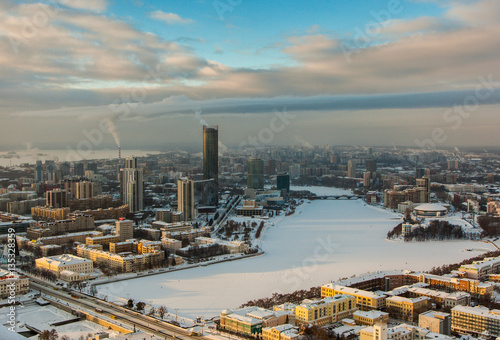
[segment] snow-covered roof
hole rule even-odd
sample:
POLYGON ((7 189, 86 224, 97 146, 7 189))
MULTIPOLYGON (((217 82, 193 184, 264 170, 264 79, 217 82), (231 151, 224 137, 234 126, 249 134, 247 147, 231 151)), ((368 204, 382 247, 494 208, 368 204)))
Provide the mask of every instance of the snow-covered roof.
POLYGON ((429 203, 420 205, 419 206, 414 208, 414 210, 419 211, 425 211, 438 212, 447 211, 447 208, 439 204, 436 204, 429 203))

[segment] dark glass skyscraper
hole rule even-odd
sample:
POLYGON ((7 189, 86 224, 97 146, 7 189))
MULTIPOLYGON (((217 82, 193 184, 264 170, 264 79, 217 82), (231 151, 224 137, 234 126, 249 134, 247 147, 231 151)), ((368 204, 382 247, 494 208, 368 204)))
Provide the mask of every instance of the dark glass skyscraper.
POLYGON ((247 187, 250 189, 264 189, 264 163, 262 159, 258 158, 250 158, 248 162, 248 168, 247 187))
POLYGON ((215 183, 213 190, 216 190, 213 194, 216 198, 216 202, 218 202, 218 126, 203 126, 203 176, 204 180, 214 179, 215 183))
POLYGON ((216 126, 212 127, 208 126, 203 126, 203 175, 205 180, 211 179, 215 179, 216 183, 218 183, 218 127, 216 126))

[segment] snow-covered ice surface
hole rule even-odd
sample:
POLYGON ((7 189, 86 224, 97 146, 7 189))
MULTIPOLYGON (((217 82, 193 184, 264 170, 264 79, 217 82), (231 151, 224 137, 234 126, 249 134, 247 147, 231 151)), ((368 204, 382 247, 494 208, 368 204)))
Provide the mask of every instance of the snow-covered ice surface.
MULTIPOLYGON (((261 240, 261 247, 266 253, 262 256, 125 281, 99 286, 101 292, 109 286, 109 296, 124 298, 128 294, 137 301, 151 302, 155 305, 165 305, 170 312, 178 307, 178 315, 211 317, 219 314, 222 309, 237 307, 251 299, 271 296, 275 292, 283 293, 325 284, 332 280, 373 271, 398 269, 427 270, 443 264, 454 263, 492 249, 489 245, 471 241, 429 242, 424 243, 388 241, 386 237, 387 232, 400 222, 398 215, 366 204, 361 200, 320 200, 300 205, 294 214, 271 226, 272 220, 268 223, 261 240), (464 249, 475 249, 472 252, 464 249)), ((333 188, 295 187, 291 189, 307 189, 321 195, 346 193, 346 191, 333 188)))

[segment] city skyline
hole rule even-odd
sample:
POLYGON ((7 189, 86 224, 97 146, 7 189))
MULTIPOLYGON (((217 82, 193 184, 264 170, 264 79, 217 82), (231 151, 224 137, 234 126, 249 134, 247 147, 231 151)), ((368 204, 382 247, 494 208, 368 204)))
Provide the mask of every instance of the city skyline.
POLYGON ((93 149, 105 149, 121 143, 127 148, 158 149, 160 145, 200 146, 199 127, 206 124, 220 126, 220 143, 229 146, 240 146, 257 137, 261 145, 404 145, 421 147, 497 145, 495 128, 500 122, 497 113, 500 92, 496 74, 500 5, 493 0, 417 1, 380 0, 370 2, 328 3, 321 1, 293 4, 282 1, 196 1, 188 4, 153 1, 50 1, 8 1, 1 4, 0 41, 3 47, 0 57, 5 68, 1 71, 2 87, 0 121, 5 131, 3 146, 18 150, 30 146, 59 149, 75 148, 80 141, 90 141, 93 149))

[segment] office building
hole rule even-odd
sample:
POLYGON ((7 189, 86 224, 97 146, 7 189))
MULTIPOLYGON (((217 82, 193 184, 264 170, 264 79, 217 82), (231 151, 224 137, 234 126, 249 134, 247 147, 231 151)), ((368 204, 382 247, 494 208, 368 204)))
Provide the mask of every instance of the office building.
POLYGON ((329 283, 325 285, 321 286, 321 297, 332 297, 339 294, 347 294, 355 297, 358 308, 365 311, 370 310, 379 310, 384 308, 386 304, 386 295, 379 292, 375 292, 349 287, 329 283))
POLYGON ((121 243, 122 242, 133 238, 133 221, 129 220, 118 220, 120 221, 116 221, 116 234, 119 235, 121 243))
POLYGON ((35 171, 35 182, 38 183, 43 181, 43 170, 42 161, 38 160, 37 162, 36 160, 35 171))
POLYGON ((203 175, 205 180, 210 179, 214 179, 218 182, 218 126, 213 127, 205 126, 203 128, 203 175))
POLYGON ((204 126, 203 129, 203 179, 206 180, 212 179, 215 180, 215 188, 216 190, 214 194, 217 198, 218 203, 218 126, 204 126))
POLYGON ((348 163, 347 177, 354 178, 356 177, 356 168, 357 164, 356 160, 349 160, 348 163))
POLYGON ((276 178, 277 183, 277 188, 281 193, 282 197, 287 201, 289 197, 290 189, 290 175, 286 173, 279 173, 276 178))
POLYGON ((55 189, 56 190, 48 191, 46 194, 46 206, 50 207, 51 208, 59 208, 68 207, 67 193, 65 190, 55 189))
POLYGON ((76 185, 76 193, 75 198, 78 199, 88 199, 93 198, 94 188, 94 184, 93 182, 85 181, 81 181, 83 182, 78 182, 76 185))
POLYGON ((84 166, 83 162, 76 162, 74 163, 73 164, 73 175, 76 176, 84 176, 84 166))
POLYGON ((183 214, 183 221, 189 221, 193 220, 195 216, 194 195, 194 186, 193 181, 185 178, 178 180, 178 211, 183 214))
POLYGON ((487 333, 493 337, 500 337, 500 310, 489 310, 488 308, 480 306, 473 307, 461 306, 456 306, 451 311, 451 330, 460 334, 470 334, 474 336, 481 336, 487 333))
POLYGON ((356 299, 354 296, 342 294, 339 294, 332 297, 327 297, 320 300, 305 300, 295 308, 295 325, 304 325, 308 326, 313 325, 321 326, 342 320, 346 318, 350 318, 357 309, 356 304, 356 299))
POLYGON ((217 185, 214 178, 207 180, 201 180, 193 182, 194 190, 194 197, 195 203, 198 207, 199 210, 209 209, 213 211, 217 205, 217 201, 218 197, 217 192, 217 185))
POLYGON ((371 176, 375 176, 375 175, 377 171, 377 164, 376 160, 372 158, 369 158, 365 160, 366 171, 370 172, 373 175, 371 176))
POLYGON ((386 299, 386 312, 389 312, 390 316, 397 319, 401 320, 410 321, 417 321, 418 315, 428 310, 430 306, 430 299, 424 296, 416 298, 407 298, 399 296, 393 296, 386 299))
POLYGON ((125 168, 120 170, 120 181, 121 185, 120 189, 121 199, 123 203, 129 206, 130 212, 135 212, 140 211, 144 209, 143 175, 143 170, 137 167, 137 158, 133 157, 127 157, 126 162, 125 168))
POLYGON ((248 166, 247 187, 251 189, 264 189, 264 163, 262 159, 253 157, 248 160, 248 166))
POLYGON ((447 313, 433 311, 429 311, 419 315, 419 327, 421 327, 430 330, 431 332, 448 335, 451 335, 451 314, 447 313))

